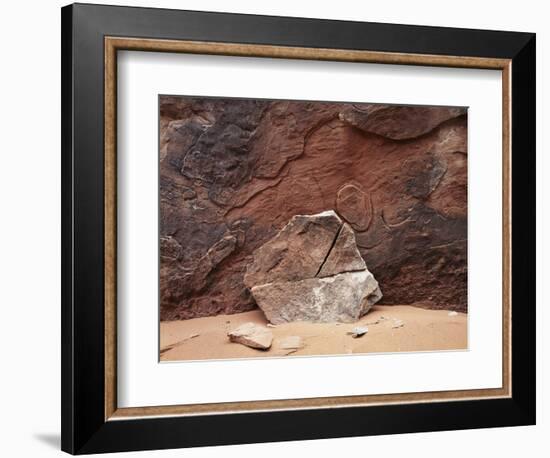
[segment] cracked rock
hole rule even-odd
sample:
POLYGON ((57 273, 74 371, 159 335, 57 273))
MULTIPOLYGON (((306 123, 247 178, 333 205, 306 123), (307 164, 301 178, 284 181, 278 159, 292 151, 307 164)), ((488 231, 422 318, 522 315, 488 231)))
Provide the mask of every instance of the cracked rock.
POLYGON ((258 305, 272 324, 298 321, 321 322, 354 322, 367 313, 370 309, 382 296, 378 283, 366 266, 357 248, 353 231, 348 224, 343 222, 334 211, 330 210, 314 215, 295 215, 277 235, 255 251, 253 261, 248 267, 244 279, 258 305))
POLYGON ((248 266, 244 279, 245 285, 250 288, 259 285, 276 282, 293 281, 316 277, 323 265, 339 232, 342 225, 341 219, 332 210, 311 216, 301 215, 293 216, 287 225, 274 237, 256 250, 253 255, 253 262, 248 266))
POLYGON ((345 272, 361 271, 366 269, 366 265, 357 247, 354 232, 348 224, 344 223, 341 227, 333 246, 328 255, 319 272, 318 277, 326 277, 345 272))

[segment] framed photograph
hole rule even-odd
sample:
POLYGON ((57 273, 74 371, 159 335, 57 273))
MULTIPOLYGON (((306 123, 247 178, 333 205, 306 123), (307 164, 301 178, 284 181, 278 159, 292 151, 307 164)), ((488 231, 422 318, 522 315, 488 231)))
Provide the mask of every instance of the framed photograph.
POLYGON ((526 33, 76 4, 62 10, 62 449, 77 454, 535 424, 535 34, 526 33))

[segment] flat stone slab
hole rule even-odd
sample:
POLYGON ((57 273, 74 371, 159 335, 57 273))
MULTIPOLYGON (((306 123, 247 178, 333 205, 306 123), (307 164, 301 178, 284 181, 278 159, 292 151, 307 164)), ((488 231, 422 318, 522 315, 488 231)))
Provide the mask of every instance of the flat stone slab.
POLYGON ((266 350, 270 348, 273 340, 273 333, 268 329, 250 322, 241 325, 237 328, 229 332, 228 335, 230 341, 244 345, 255 349, 266 350))
POLYGON ((368 333, 368 328, 366 327, 356 327, 346 333, 354 338, 359 338, 368 333))
POLYGON ((288 336, 284 338, 282 338, 279 342, 279 346, 281 349, 290 350, 297 350, 302 348, 305 346, 303 340, 300 336, 288 336))

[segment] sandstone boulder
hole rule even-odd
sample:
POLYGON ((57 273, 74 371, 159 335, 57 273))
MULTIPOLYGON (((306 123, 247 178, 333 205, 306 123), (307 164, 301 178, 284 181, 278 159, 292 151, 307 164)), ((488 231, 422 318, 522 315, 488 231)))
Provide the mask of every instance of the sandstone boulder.
POLYGON ((314 215, 297 215, 273 238, 255 252, 253 262, 249 265, 244 278, 256 302, 271 323, 276 324, 297 321, 324 322, 353 322, 368 312, 372 305, 382 298, 382 294, 375 278, 368 270, 356 246, 354 233, 348 224, 343 222, 334 211, 330 210, 314 215))

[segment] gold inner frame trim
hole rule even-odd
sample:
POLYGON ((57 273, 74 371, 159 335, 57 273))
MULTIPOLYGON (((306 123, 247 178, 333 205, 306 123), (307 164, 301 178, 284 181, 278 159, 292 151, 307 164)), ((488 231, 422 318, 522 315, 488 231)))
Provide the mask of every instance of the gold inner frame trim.
POLYGON ((372 405, 470 400, 511 397, 511 161, 511 60, 490 58, 394 53, 354 50, 311 48, 280 46, 115 37, 104 37, 104 95, 105 99, 104 128, 105 179, 104 200, 105 230, 104 236, 105 246, 104 286, 105 292, 105 383, 104 409, 106 421, 134 419, 148 417, 242 413, 264 411, 351 407, 372 405), (117 54, 118 50, 275 58, 391 64, 457 67, 502 70, 502 166, 503 244, 502 248, 503 264, 502 314, 503 318, 502 341, 502 375, 503 385, 499 388, 390 394, 328 397, 256 401, 119 408, 117 404, 117 369, 116 258, 117 236, 116 214, 117 198, 117 142, 117 54))

